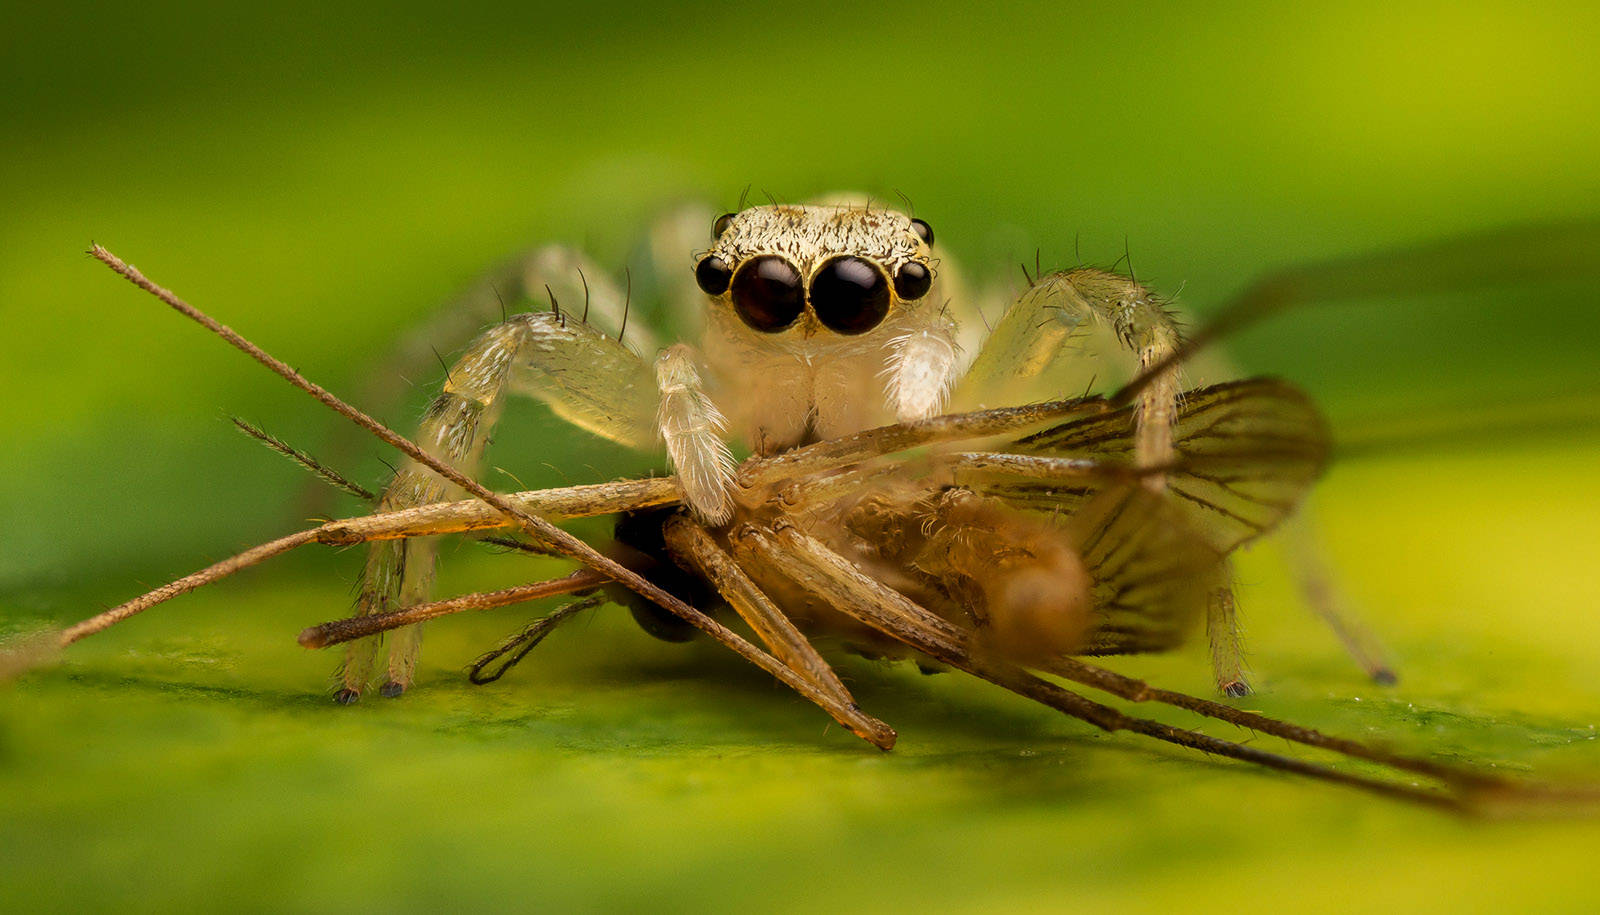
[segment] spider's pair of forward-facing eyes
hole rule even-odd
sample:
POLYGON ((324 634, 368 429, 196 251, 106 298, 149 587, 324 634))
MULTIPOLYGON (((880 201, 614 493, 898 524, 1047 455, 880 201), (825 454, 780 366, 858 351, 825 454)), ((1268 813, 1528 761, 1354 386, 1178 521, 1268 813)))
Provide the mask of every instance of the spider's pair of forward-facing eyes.
MULTIPOLYGON (((709 295, 720 295, 731 288, 734 310, 747 325, 761 332, 778 332, 790 326, 805 309, 806 299, 803 278, 796 267, 779 255, 763 255, 748 259, 733 269, 717 255, 708 255, 696 265, 697 284, 709 295)), ((852 335, 868 332, 883 322, 890 305, 889 282, 883 267, 866 258, 844 255, 827 260, 811 279, 809 297, 811 308, 823 325, 840 334, 852 335)), ((925 264, 908 260, 896 270, 893 282, 895 293, 903 301, 917 300, 928 292, 933 278, 925 264)), ((933 233, 924 221, 913 220, 913 230, 931 245, 933 233)))

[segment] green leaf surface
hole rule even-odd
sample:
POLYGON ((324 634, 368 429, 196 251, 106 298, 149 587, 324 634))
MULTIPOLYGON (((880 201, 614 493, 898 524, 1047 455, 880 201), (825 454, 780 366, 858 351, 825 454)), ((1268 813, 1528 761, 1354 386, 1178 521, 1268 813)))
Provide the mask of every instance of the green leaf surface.
MULTIPOLYGON (((641 228, 664 203, 695 196, 732 208, 746 184, 791 200, 848 187, 911 195, 945 255, 979 276, 1130 255, 1139 277, 1205 315, 1265 269, 1513 223, 1600 214, 1600 29, 1587 5, 1172 4, 1144 13, 1119 5, 821 4, 489 8, 445 14, 402 3, 360 10, 313 3, 223 12, 173 2, 120 11, 55 4, 17 13, 0 35, 0 327, 0 634, 68 623, 320 515, 297 471, 232 431, 222 414, 239 414, 321 457, 341 438, 312 404, 82 256, 97 240, 333 389, 350 392, 396 339, 487 266, 539 240, 579 242, 620 275, 641 228)), ((301 627, 346 614, 361 553, 314 547, 183 598, 80 644, 0 693, 0 911, 751 910, 1593 910, 1600 821, 1573 809, 1508 819, 1465 820, 1089 727, 972 680, 831 654, 862 705, 901 733, 893 753, 875 751, 764 675, 711 645, 654 643, 613 606, 558 631, 500 684, 470 687, 461 668, 541 609, 468 614, 431 625, 416 690, 342 709, 328 699, 335 656, 295 645, 301 627)), ((1600 783, 1600 614, 1597 609, 1600 306, 1589 284, 1550 282, 1297 311, 1230 343, 1242 371, 1279 373, 1312 391, 1349 447, 1313 500, 1318 531, 1342 587, 1397 660, 1399 686, 1370 685, 1301 604, 1272 542, 1248 550, 1238 575, 1258 694, 1240 704, 1270 715, 1453 762, 1571 782, 1600 783)), ((492 454, 497 488, 596 481, 652 467, 514 404, 492 454)), ((440 594, 499 587, 551 574, 557 564, 446 547, 440 594)), ((1202 646, 1166 656, 1115 660, 1116 669, 1201 695, 1211 688, 1202 646)), ((1283 742, 1157 708, 1138 712, 1285 753, 1283 742)), ((372 485, 389 457, 374 445, 341 455, 338 469, 372 485)), ((382 418, 406 427, 439 378, 433 375, 382 418)))

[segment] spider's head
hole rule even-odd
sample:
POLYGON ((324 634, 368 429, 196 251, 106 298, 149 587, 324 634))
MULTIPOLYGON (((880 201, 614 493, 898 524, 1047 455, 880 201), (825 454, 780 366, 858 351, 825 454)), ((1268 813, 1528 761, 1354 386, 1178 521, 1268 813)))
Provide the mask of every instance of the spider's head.
POLYGON ((844 205, 771 206, 752 208, 717 218, 714 227, 715 244, 696 262, 696 280, 717 307, 730 309, 746 326, 768 335, 797 330, 808 337, 824 331, 846 336, 864 334, 881 325, 892 312, 928 295, 934 276, 929 254, 934 235, 927 223, 890 210, 844 205))

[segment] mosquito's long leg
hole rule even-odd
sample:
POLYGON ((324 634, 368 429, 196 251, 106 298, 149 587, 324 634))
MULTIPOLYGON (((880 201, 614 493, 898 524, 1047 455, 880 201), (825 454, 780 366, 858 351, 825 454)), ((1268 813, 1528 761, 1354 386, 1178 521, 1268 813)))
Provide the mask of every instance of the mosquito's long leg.
POLYGON ((1501 779, 1439 763, 1398 754, 1360 742, 1324 734, 1318 731, 1198 697, 1154 687, 1144 682, 1074 658, 1058 658, 1041 666, 1045 671, 1134 702, 1155 702, 1180 708, 1241 727, 1302 744, 1374 762, 1461 785, 1485 786, 1503 784, 1501 779))
POLYGON ((955 471, 964 471, 1036 481, 1077 480, 1128 481, 1154 475, 1167 475, 1182 469, 1181 462, 1171 461, 1163 464, 1135 466, 1101 458, 1071 458, 995 452, 959 452, 935 456, 934 462, 955 471))
POLYGON ((303 630, 297 639, 306 648, 321 648, 343 643, 447 615, 472 610, 492 609, 595 588, 609 579, 589 569, 581 569, 564 577, 487 592, 477 592, 417 605, 386 613, 357 616, 323 623, 303 630))
POLYGON ((1046 422, 1093 415, 1106 410, 1098 398, 1082 398, 1026 406, 1002 408, 947 415, 910 423, 898 423, 876 428, 794 449, 772 457, 747 459, 738 470, 735 481, 746 489, 760 488, 782 479, 787 479, 927 444, 981 438, 1013 431, 1046 422))
POLYGON ((862 712, 851 694, 811 643, 711 537, 704 527, 686 517, 680 516, 668 521, 664 532, 667 546, 675 559, 696 568, 753 629, 774 655, 814 683, 832 701, 826 710, 854 733, 884 750, 892 748, 896 738, 896 732, 885 723, 862 712))
POLYGON ((159 587, 59 631, 46 632, 13 645, 0 645, 0 681, 18 676, 43 663, 57 651, 168 600, 207 585, 277 555, 316 541, 317 529, 308 529, 261 544, 159 587))
POLYGON ((578 613, 594 607, 604 602, 603 595, 595 594, 565 604, 504 640, 494 648, 478 657, 468 669, 468 680, 475 685, 486 685, 500 679, 558 626, 578 613), (488 666, 504 658, 498 666, 492 668, 488 666), (514 652, 508 659, 504 656, 514 652))
MULTIPOLYGON (((429 504, 329 522, 318 529, 317 542, 345 545, 380 540, 510 527, 517 523, 479 499, 429 504)), ((675 480, 670 477, 649 477, 640 479, 521 492, 503 496, 504 500, 523 511, 550 519, 573 519, 676 504, 682 496, 675 480)))
MULTIPOLYGON (((191 574, 178 579, 53 634, 47 641, 53 641, 56 648, 63 648, 174 597, 194 590, 275 556, 309 543, 316 542, 317 529, 309 529, 258 545, 191 574)), ((20 673, 33 665, 27 663, 3 666, 10 673, 20 673)))
POLYGON ((1085 698, 1005 663, 976 659, 967 652, 962 633, 956 627, 860 571, 853 564, 789 524, 780 522, 769 534, 748 525, 735 532, 743 546, 834 607, 934 658, 1108 731, 1129 730, 1186 747, 1427 804, 1456 808, 1465 806, 1460 799, 1431 790, 1345 772, 1125 714, 1085 698))
MULTIPOLYGON (((157 605, 306 543, 350 545, 377 539, 411 537, 508 526, 511 522, 479 501, 466 500, 334 521, 261 544, 88 618, 49 637, 46 642, 60 648, 101 631, 157 605)), ((557 518, 575 518, 670 504, 678 500, 676 484, 669 478, 648 478, 518 493, 505 497, 523 510, 557 518)), ((22 663, 4 665, 7 672, 20 673, 36 665, 24 658, 22 663)))
POLYGON ((1127 730, 1180 746, 1313 778, 1411 802, 1464 812, 1470 808, 1464 798, 1417 786, 1344 772, 1319 764, 1266 751, 1144 718, 1130 716, 1010 666, 993 666, 970 659, 963 669, 981 678, 1110 732, 1127 730))
MULTIPOLYGON (((888 725, 863 713, 828 665, 783 614, 745 576, 698 525, 686 519, 667 535, 676 555, 683 555, 705 574, 773 650, 776 659, 805 684, 794 688, 854 733, 886 751, 894 745, 896 734, 888 725)), ((605 581, 595 572, 584 569, 566 577, 488 592, 473 593, 380 614, 351 617, 306 628, 298 640, 306 648, 323 648, 454 613, 495 608, 594 588, 605 581)))
POLYGON ((1242 329, 1297 305, 1372 295, 1405 296, 1436 292, 1463 291, 1497 285, 1593 277, 1600 271, 1600 220, 1520 227, 1299 266, 1265 275, 1217 311, 1210 321, 1112 395, 1111 401, 1119 406, 1133 403, 1146 389, 1163 384, 1163 377, 1206 347, 1242 329))
POLYGON ((1350 656, 1374 682, 1383 685, 1391 685, 1398 681, 1395 671, 1378 641, 1351 613, 1345 601, 1341 597, 1328 563, 1314 537, 1309 518, 1303 513, 1289 519, 1284 528, 1285 549, 1295 578, 1310 609, 1333 633, 1350 656))

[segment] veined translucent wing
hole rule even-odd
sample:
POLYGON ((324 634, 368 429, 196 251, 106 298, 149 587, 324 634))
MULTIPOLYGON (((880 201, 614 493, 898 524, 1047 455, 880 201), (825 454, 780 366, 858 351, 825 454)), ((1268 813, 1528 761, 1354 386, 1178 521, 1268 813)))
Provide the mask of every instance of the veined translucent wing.
MULTIPOLYGON (((1331 446, 1327 424, 1303 392, 1286 382, 1271 378, 1255 378, 1215 385, 1185 393, 1173 434, 1175 457, 1166 485, 1186 521, 1216 550, 1224 554, 1269 531, 1291 513, 1325 467, 1331 446)), ((1054 426, 1022 437, 996 449, 1019 454, 1063 458, 1134 470, 1133 409, 1124 408, 1054 426)), ((1037 479, 989 467, 976 467, 956 474, 961 484, 1025 510, 1070 514, 1109 485, 1092 473, 1079 479, 1037 479)))

